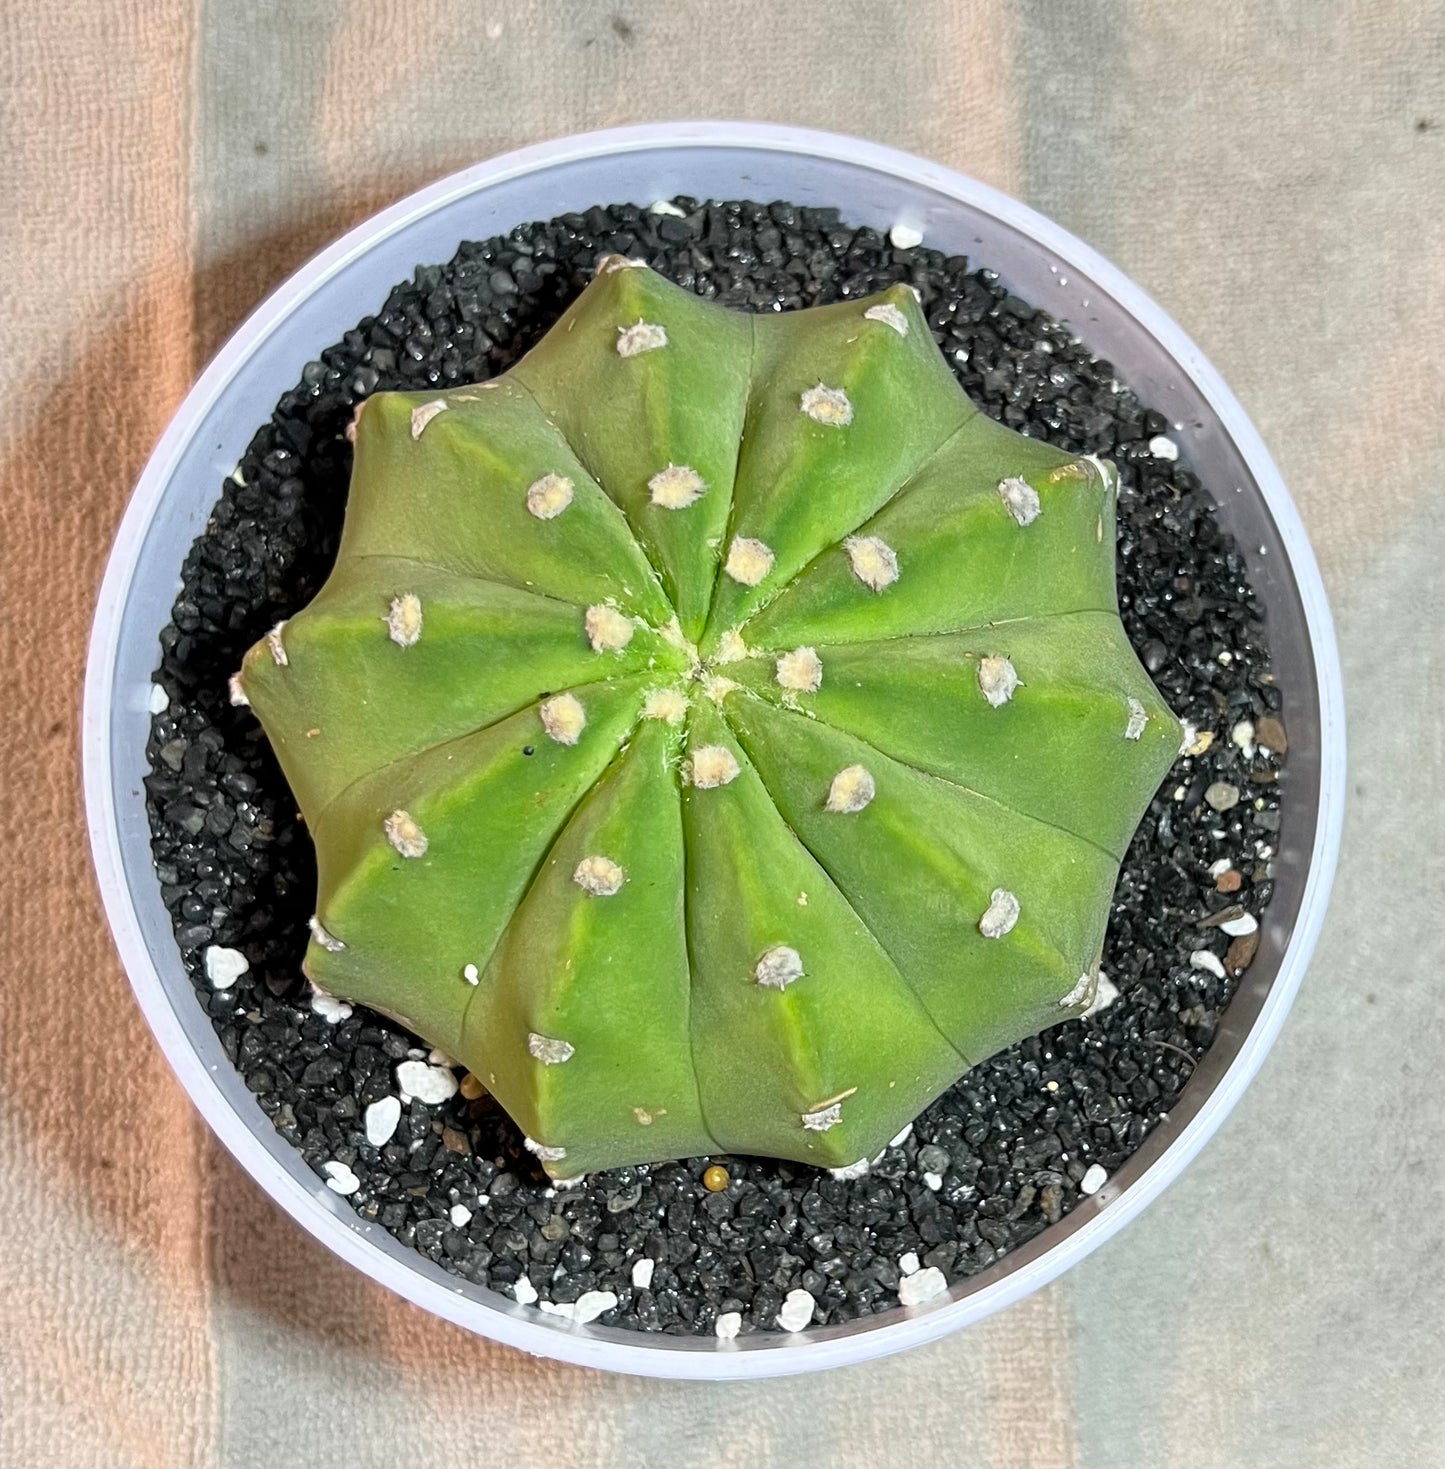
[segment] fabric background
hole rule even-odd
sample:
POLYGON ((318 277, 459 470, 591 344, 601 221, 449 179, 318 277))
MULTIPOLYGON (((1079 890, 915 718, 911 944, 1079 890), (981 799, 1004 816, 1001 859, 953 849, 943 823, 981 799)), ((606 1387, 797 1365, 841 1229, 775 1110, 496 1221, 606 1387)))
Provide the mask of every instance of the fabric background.
POLYGON ((1134 0, 1069 6, 1042 0, 787 0, 428 3, 424 0, 0 0, 0 598, 0 1460, 6 1465, 744 1465, 1425 1466, 1445 1463, 1445 1108, 1441 1104, 1445 769, 1442 553, 1445 549, 1445 6, 1438 0, 1134 0), (975 174, 1053 216, 1113 258, 1183 323, 1235 389, 1279 460, 1317 547, 1338 622, 1350 695, 1351 798, 1338 891, 1318 957, 1277 1049, 1228 1125, 1166 1199, 1051 1289, 968 1333, 885 1363, 807 1380, 713 1387, 614 1379, 538 1362, 463 1335, 369 1286, 276 1213, 208 1136, 152 1045, 109 944, 90 876, 78 793, 77 707, 88 618, 111 534, 145 455, 200 367, 256 300, 343 227, 439 174, 513 146, 584 128, 685 114, 783 120, 869 135, 975 174))

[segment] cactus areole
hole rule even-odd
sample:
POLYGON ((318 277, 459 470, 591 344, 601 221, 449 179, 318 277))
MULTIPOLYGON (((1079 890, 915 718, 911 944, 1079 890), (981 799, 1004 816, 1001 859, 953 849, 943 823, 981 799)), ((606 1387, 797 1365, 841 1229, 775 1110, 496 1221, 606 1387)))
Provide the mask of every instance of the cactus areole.
POLYGON ((336 567, 314 601, 251 648, 233 687, 268 733, 316 845, 320 883, 305 970, 318 989, 388 1014, 468 1066, 517 1123, 554 1178, 653 1160, 739 1151, 859 1172, 937 1094, 997 1050, 1090 1006, 1117 868, 1140 816, 1178 751, 1181 729, 1133 655, 1115 603, 1113 469, 1000 428, 973 405, 948 370, 908 287, 816 309, 750 317, 701 300, 634 262, 613 257, 534 351, 498 380, 426 394, 378 394, 358 417, 349 505, 336 567))

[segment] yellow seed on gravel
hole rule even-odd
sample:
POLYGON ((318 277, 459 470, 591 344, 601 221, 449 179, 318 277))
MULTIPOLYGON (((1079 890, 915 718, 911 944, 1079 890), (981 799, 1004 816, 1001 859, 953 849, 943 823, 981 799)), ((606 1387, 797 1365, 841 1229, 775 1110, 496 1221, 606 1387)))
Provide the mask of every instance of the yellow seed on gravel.
POLYGON ((723 1192, 729 1186, 730 1176, 726 1168, 715 1164, 708 1167, 703 1174, 702 1181, 705 1188, 709 1191, 715 1193, 723 1192))

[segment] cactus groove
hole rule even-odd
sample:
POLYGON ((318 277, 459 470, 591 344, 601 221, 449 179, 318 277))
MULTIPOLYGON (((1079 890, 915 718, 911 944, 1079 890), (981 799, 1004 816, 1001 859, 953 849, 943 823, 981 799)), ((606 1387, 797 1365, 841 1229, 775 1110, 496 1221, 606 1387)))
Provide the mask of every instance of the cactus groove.
POLYGON ((351 496, 337 565, 315 600, 249 651, 235 683, 269 735, 316 845, 320 884, 305 971, 320 989, 389 1014, 465 1063, 511 1114, 552 1176, 725 1150, 857 1170, 957 1076, 1001 1048, 1089 1006, 1118 865, 1140 816, 1179 749, 1180 729, 1126 641, 1114 594, 1114 471, 992 424, 957 386, 909 289, 778 316, 750 317, 703 301, 635 263, 609 257, 557 327, 504 377, 456 391, 376 395, 357 419, 351 496))

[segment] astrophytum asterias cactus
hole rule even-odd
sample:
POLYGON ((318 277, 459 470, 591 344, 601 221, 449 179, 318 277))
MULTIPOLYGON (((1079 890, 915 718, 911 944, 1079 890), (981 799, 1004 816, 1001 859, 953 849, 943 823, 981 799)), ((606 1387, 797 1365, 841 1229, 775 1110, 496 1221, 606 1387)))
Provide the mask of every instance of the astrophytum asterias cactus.
POLYGON ((252 648, 234 685, 268 731, 316 845, 320 884, 305 970, 320 989, 382 1011, 468 1065, 517 1122, 552 1175, 721 1151, 774 1155, 859 1172, 932 1097, 1002 1046, 1083 1011, 1091 1001, 1116 869, 1142 811, 1177 752, 1181 729, 1134 658, 1115 606, 1113 469, 1014 434, 977 411, 946 367, 910 288, 789 314, 749 316, 706 303, 636 263, 613 257, 541 344, 498 380, 434 393, 376 395, 359 415, 349 507, 337 565, 315 601, 252 648))

